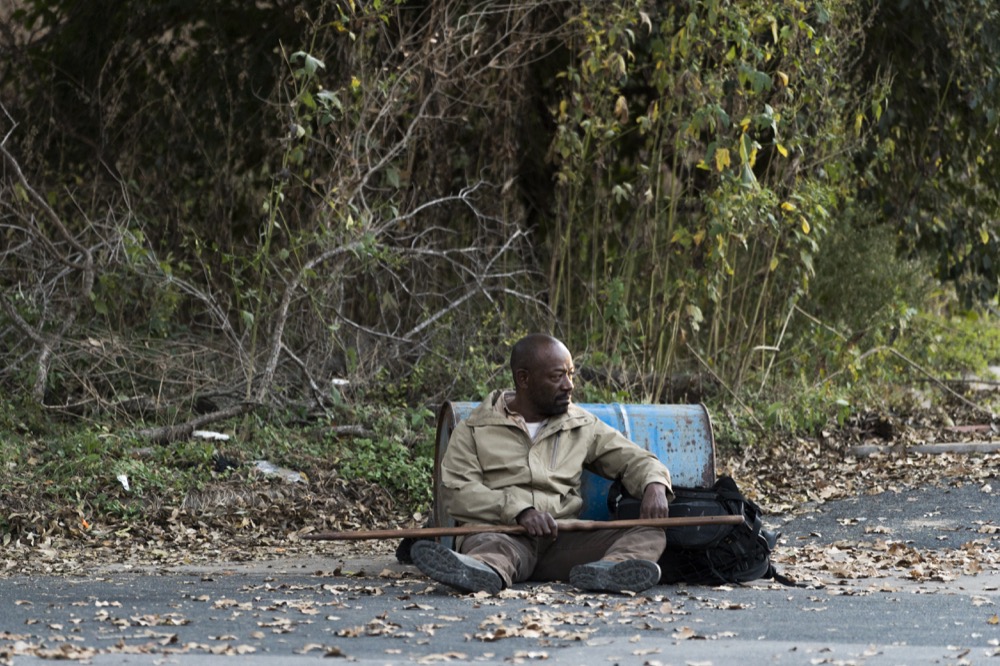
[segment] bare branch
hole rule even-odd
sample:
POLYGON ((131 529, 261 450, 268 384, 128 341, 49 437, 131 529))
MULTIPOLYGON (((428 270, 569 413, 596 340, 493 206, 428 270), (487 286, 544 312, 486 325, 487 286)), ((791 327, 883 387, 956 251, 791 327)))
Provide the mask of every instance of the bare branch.
POLYGON ((325 409, 325 396, 312 376, 307 365, 290 349, 282 342, 281 348, 301 370, 308 383, 317 407, 321 409, 325 409))
POLYGON ((288 317, 288 311, 294 294, 308 273, 325 262, 357 249, 362 245, 359 241, 348 245, 327 250, 304 264, 293 280, 286 285, 278 308, 275 314, 269 354, 257 386, 257 399, 261 400, 270 389, 278 362, 283 343, 283 336, 288 317))
MULTIPOLYGON (((30 198, 44 213, 63 238, 75 249, 85 257, 85 262, 81 264, 70 261, 65 255, 54 253, 58 258, 71 268, 87 273, 91 272, 93 268, 93 260, 90 252, 67 228, 59 216, 48 203, 46 199, 33 188, 22 171, 20 165, 7 149, 4 144, 0 142, 0 153, 14 173, 18 181, 30 198)), ((49 249, 54 250, 54 246, 48 243, 49 249)), ((85 289, 85 293, 89 293, 89 289, 85 289)), ((40 237, 44 238, 43 234, 39 233, 40 237)))
POLYGON ((194 418, 184 423, 173 425, 139 430, 136 434, 141 437, 160 444, 165 444, 189 437, 193 431, 209 424, 243 415, 253 410, 257 405, 250 403, 241 403, 231 407, 194 418))

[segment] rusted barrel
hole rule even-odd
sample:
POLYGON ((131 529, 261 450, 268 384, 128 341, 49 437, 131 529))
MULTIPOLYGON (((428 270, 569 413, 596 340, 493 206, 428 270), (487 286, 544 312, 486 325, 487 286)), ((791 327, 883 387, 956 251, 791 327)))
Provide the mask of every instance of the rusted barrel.
MULTIPOLYGON (((711 486, 716 480, 714 439, 709 415, 704 405, 655 405, 608 403, 578 405, 621 432, 632 441, 655 454, 670 470, 674 483, 684 486, 711 486)), ((446 402, 439 408, 433 478, 433 519, 438 526, 450 526, 454 524, 445 511, 441 497, 441 463, 451 434, 457 423, 467 417, 478 404, 474 402, 446 402)), ((583 475, 581 493, 585 503, 580 518, 590 520, 605 520, 610 518, 607 506, 607 496, 611 481, 585 471, 583 475)))

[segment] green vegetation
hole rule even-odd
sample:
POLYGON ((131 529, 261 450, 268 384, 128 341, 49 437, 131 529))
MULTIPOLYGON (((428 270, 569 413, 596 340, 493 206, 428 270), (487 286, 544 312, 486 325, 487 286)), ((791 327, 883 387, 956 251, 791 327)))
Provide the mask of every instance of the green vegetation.
POLYGON ((1000 359, 1000 327, 995 317, 985 316, 972 312, 966 312, 960 315, 940 316, 922 315, 915 321, 910 333, 900 344, 902 351, 921 365, 932 368, 943 378, 958 378, 967 373, 985 377, 989 366, 997 366, 1000 359))
MULTIPOLYGON (((264 483, 287 485, 280 479, 255 472, 255 460, 266 460, 276 466, 305 474, 314 493, 323 493, 323 480, 331 475, 352 484, 377 484, 397 500, 400 512, 425 510, 430 502, 431 463, 433 458, 433 420, 427 409, 389 409, 385 407, 364 407, 351 415, 352 421, 363 424, 362 435, 337 436, 335 422, 311 422, 306 428, 294 421, 263 423, 252 414, 223 425, 234 436, 228 441, 185 440, 165 446, 150 446, 126 431, 124 423, 107 426, 54 423, 46 418, 29 425, 15 415, 31 409, 30 403, 6 402, 0 426, 0 449, 6 462, 0 472, 0 484, 4 489, 4 510, 0 520, 0 532, 19 534, 59 531, 82 534, 84 521, 125 525, 135 522, 162 522, 208 489, 252 487, 264 483)), ((223 513, 241 510, 235 505, 223 513)))
POLYGON ((249 462, 262 459, 309 474, 312 488, 333 493, 329 480, 376 484, 414 510, 426 508, 435 406, 446 399, 474 400, 505 381, 508 345, 526 331, 549 330, 566 340, 583 370, 577 398, 587 401, 706 401, 719 423, 720 442, 740 447, 773 446, 769 432, 814 434, 864 413, 905 408, 907 384, 956 378, 1000 361, 996 315, 1000 285, 1000 189, 995 153, 1000 149, 1000 10, 981 0, 781 0, 579 3, 527 0, 502 5, 444 0, 323 1, 289 11, 279 3, 123 2, 82 7, 68 0, 17 0, 0 13, 0 254, 0 390, 1 484, 17 489, 0 512, 6 531, 41 524, 47 511, 106 515, 128 522, 216 485, 253 485, 249 462), (206 426, 232 434, 227 444, 193 443, 189 431, 206 426), (216 472, 219 455, 238 464, 216 472))

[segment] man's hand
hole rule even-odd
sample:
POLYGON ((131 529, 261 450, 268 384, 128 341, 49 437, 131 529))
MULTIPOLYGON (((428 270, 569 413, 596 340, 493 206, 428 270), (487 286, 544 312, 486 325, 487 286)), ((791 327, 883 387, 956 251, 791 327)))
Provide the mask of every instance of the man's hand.
POLYGON ((664 518, 669 517, 669 509, 666 494, 666 485, 658 483, 651 483, 646 486, 644 491, 640 509, 640 518, 664 518))
POLYGON ((540 512, 532 507, 521 512, 516 518, 517 523, 526 529, 527 535, 537 537, 545 537, 556 538, 558 534, 558 526, 555 520, 549 512, 540 512))

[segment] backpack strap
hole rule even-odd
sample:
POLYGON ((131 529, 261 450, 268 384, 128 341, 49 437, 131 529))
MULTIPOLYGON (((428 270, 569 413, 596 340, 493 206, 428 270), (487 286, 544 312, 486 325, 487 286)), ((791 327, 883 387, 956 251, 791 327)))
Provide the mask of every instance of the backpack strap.
POLYGON ((805 588, 809 586, 803 583, 799 583, 782 574, 778 573, 773 564, 770 564, 767 572, 761 577, 767 579, 772 579, 776 582, 789 587, 805 588))

